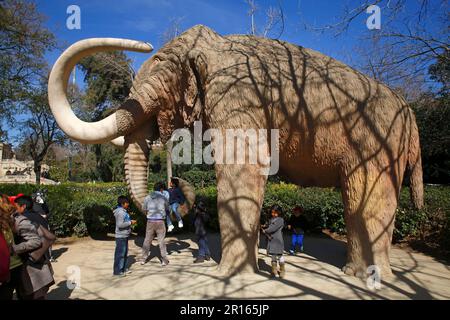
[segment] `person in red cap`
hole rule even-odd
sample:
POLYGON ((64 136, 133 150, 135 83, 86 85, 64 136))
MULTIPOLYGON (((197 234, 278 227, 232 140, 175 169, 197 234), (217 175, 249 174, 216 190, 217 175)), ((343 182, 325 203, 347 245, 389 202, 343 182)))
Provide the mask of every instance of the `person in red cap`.
POLYGON ((15 205, 15 200, 20 197, 24 196, 24 194, 20 193, 15 196, 9 196, 8 198, 11 204, 15 205))

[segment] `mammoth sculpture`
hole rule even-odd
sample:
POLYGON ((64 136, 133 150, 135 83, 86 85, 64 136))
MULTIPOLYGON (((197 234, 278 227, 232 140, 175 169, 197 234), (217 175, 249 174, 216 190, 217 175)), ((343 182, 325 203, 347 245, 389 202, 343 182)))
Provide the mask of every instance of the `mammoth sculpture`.
MULTIPOLYGON (((142 65, 134 81, 129 97, 115 113, 100 122, 88 123, 79 120, 72 111, 66 97, 67 82, 72 69, 82 57, 105 50, 126 50, 148 52, 152 50, 150 45, 136 41, 108 38, 89 39, 78 42, 67 49, 54 65, 49 79, 48 90, 51 109, 61 129, 71 138, 84 143, 103 143, 115 140, 124 142, 126 179, 133 199, 139 206, 147 193, 149 142, 159 138, 166 143, 176 128, 192 128, 194 121, 201 121, 204 128, 279 129, 279 172, 300 186, 341 187, 347 235, 347 262, 343 269, 346 274, 363 277, 370 265, 378 266, 383 277, 391 274, 389 258, 396 209, 405 170, 410 176, 412 202, 419 208, 423 205, 422 169, 418 130, 414 114, 402 98, 386 86, 331 58, 312 50, 284 42, 245 35, 221 36, 205 26, 195 26, 165 45, 142 65)), ((233 274, 244 271, 257 270, 257 253, 260 211, 262 205, 267 176, 260 173, 260 164, 216 164, 218 198, 217 202, 220 227, 222 254, 219 268, 233 274)))

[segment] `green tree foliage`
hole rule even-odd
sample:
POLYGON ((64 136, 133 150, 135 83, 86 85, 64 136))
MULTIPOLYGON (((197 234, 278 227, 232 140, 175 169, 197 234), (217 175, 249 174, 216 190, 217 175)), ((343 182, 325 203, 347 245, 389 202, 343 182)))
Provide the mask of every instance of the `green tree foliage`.
POLYGON ((442 86, 438 93, 443 96, 447 96, 447 99, 450 92, 450 52, 448 49, 442 56, 438 57, 437 62, 430 66, 429 70, 430 78, 434 81, 439 82, 442 86))
MULTIPOLYGON (((135 73, 132 68, 132 61, 121 51, 100 53, 84 58, 79 64, 82 70, 86 74, 84 80, 87 86, 84 97, 84 101, 87 106, 83 111, 85 120, 92 121, 97 121, 107 116, 126 99, 129 93, 135 73)), ((123 153, 118 149, 106 144, 103 145, 94 145, 92 148, 96 158, 96 163, 95 176, 97 180, 106 181, 120 181, 124 178, 123 165, 123 153)))
POLYGON ((448 95, 439 98, 429 97, 425 98, 418 102, 413 104, 419 129, 424 177, 425 183, 437 183, 450 184, 450 107, 448 95))
POLYGON ((95 121, 101 119, 108 108, 115 107, 121 104, 127 97, 131 88, 133 79, 135 75, 131 65, 132 61, 128 59, 125 53, 121 51, 99 53, 85 58, 80 61, 79 65, 81 69, 85 74, 84 80, 87 86, 84 98, 84 100, 90 111, 91 120, 95 121))
POLYGON ((0 2, 0 112, 1 116, 0 121, 0 128, 3 121, 8 120, 13 123, 12 115, 14 111, 14 107, 17 101, 21 101, 27 94, 27 89, 39 82, 42 75, 42 71, 46 69, 46 63, 44 59, 44 55, 47 50, 54 48, 56 44, 54 36, 44 25, 45 18, 37 11, 36 6, 33 2, 20 0, 5 0, 0 2))
POLYGON ((430 78, 441 86, 435 94, 432 90, 412 104, 415 111, 417 121, 419 128, 424 176, 424 181, 430 183, 439 183, 450 184, 450 178, 450 94, 449 90, 450 86, 450 55, 447 50, 446 54, 437 58, 435 63, 430 66, 429 70, 430 78))
POLYGON ((24 94, 24 100, 20 107, 24 114, 28 116, 27 120, 23 121, 21 125, 22 128, 21 133, 22 142, 19 148, 33 160, 34 164, 34 171, 36 175, 36 183, 40 185, 41 170, 41 166, 51 146, 56 142, 63 143, 65 137, 59 129, 48 104, 46 83, 42 83, 40 87, 36 88, 32 91, 27 92, 26 97, 24 94))

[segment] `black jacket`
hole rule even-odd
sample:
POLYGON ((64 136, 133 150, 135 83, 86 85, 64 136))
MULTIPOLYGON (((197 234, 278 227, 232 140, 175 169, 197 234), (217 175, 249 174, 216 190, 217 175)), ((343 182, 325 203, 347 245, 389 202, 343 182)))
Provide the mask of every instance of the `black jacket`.
POLYGON ((23 216, 27 217, 32 223, 38 226, 39 225, 41 225, 47 229, 49 229, 48 221, 38 213, 32 210, 26 210, 23 214, 23 216))
POLYGON ((201 210, 197 208, 196 207, 194 220, 195 234, 198 236, 205 236, 206 234, 206 229, 205 225, 209 220, 209 216, 206 211, 201 210))
POLYGON ((170 196, 169 200, 169 204, 172 205, 174 203, 176 203, 183 204, 186 200, 180 188, 178 187, 176 188, 169 188, 168 191, 170 196))
POLYGON ((308 222, 306 218, 302 215, 301 215, 297 217, 296 216, 292 214, 288 222, 288 225, 290 225, 293 232, 293 233, 298 234, 303 234, 305 230, 309 229, 308 228, 308 222))
POLYGON ((35 212, 40 214, 41 215, 46 215, 47 217, 46 219, 48 220, 50 212, 48 206, 44 203, 40 204, 35 202, 34 204, 33 202, 33 206, 32 210, 35 212))

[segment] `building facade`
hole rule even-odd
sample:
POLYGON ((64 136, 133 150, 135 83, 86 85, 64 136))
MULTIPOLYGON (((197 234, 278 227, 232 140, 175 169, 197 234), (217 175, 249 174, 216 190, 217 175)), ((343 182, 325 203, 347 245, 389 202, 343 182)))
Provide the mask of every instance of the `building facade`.
MULTIPOLYGON (((17 160, 15 155, 10 144, 0 142, 0 183, 35 183, 36 176, 33 170, 34 165, 33 161, 23 161, 17 160)), ((41 183, 46 184, 54 184, 55 182, 51 180, 47 179, 41 178, 41 183)), ((42 173, 48 172, 50 168, 48 165, 42 164, 42 173)))

